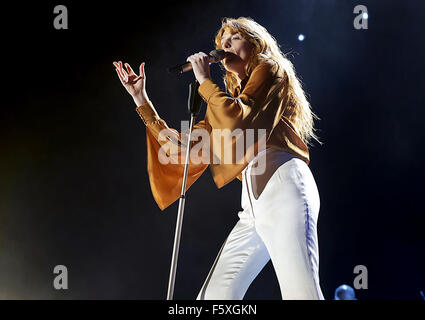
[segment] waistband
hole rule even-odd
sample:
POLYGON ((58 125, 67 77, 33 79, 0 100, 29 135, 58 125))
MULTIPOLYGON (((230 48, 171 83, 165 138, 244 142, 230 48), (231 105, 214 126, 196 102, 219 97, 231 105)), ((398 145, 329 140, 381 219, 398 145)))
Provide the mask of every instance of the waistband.
POLYGON ((261 157, 265 156, 267 152, 273 151, 280 154, 285 155, 287 155, 291 157, 294 157, 294 155, 279 149, 277 149, 273 147, 267 147, 267 148, 259 152, 247 165, 242 171, 241 173, 244 174, 246 170, 254 165, 261 157))

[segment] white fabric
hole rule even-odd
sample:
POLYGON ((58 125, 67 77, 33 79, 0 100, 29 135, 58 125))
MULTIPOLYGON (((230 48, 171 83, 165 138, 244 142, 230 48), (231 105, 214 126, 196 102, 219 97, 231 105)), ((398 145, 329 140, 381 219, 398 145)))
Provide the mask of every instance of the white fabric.
POLYGON ((198 295, 196 300, 242 300, 249 286, 270 259, 276 272, 283 299, 299 300, 324 299, 320 288, 318 270, 319 258, 317 232, 316 228, 320 205, 319 193, 313 176, 307 164, 296 156, 271 148, 267 148, 248 164, 242 173, 242 192, 241 205, 243 210, 238 213, 239 220, 225 241, 198 295), (263 161, 267 157, 266 173, 260 175, 252 175, 258 161, 263 161), (266 182, 264 190, 260 186, 266 182))

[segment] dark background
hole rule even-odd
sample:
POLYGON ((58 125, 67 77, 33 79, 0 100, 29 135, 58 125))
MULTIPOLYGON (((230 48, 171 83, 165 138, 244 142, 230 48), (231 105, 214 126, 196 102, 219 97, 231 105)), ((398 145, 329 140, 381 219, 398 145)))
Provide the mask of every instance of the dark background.
MULTIPOLYGON (((166 73, 166 67, 181 63, 192 53, 212 50, 215 32, 219 29, 222 17, 250 16, 275 36, 285 53, 289 53, 315 112, 321 119, 315 123, 323 146, 316 143, 311 149, 311 169, 322 197, 319 221, 320 273, 322 289, 327 299, 332 299, 335 288, 344 283, 353 286, 355 265, 365 265, 368 269, 368 290, 356 290, 358 299, 420 299, 419 290, 425 290, 423 173, 424 113, 424 33, 425 3, 421 1, 245 1, 216 1, 166 2, 53 2, 49 4, 2 4, 2 69, 3 83, 0 126, 0 299, 165 299, 167 289, 178 202, 162 212, 153 200, 146 170, 146 133, 132 100, 120 83, 112 64, 114 60, 129 62, 136 71, 140 62, 146 61, 147 91, 160 115, 170 126, 179 130, 181 120, 189 120, 186 108, 188 85, 193 79, 193 72, 177 77, 166 73), (369 15, 368 30, 355 30, 353 8, 359 4, 367 5, 369 15), (60 3, 68 7, 68 30, 55 30, 53 8, 60 3), (69 290, 55 290, 53 268, 61 264, 68 268, 69 290), (307 35, 303 43, 296 40, 299 33, 307 35)), ((224 240, 235 224, 240 206, 241 185, 238 179, 217 190, 209 170, 188 190, 174 298, 194 300, 224 240)), ((248 290, 245 299, 280 299, 282 295, 270 261, 248 290)), ((213 79, 222 87, 220 68, 212 66, 213 79)), ((198 119, 202 120, 206 105, 198 119)))

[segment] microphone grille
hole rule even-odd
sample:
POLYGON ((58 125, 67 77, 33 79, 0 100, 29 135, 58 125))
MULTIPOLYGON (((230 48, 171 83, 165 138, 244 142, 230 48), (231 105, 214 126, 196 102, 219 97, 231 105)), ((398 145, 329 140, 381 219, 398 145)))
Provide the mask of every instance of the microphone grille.
POLYGON ((211 56, 217 61, 219 61, 223 59, 224 59, 224 58, 226 54, 226 52, 222 49, 216 49, 218 50, 213 50, 208 54, 211 56))

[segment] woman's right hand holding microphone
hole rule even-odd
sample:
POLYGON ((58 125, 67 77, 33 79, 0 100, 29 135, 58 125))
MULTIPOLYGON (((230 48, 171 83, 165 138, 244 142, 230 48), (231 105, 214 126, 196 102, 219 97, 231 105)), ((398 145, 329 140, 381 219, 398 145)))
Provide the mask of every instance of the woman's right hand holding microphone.
POLYGON ((140 68, 139 66, 140 75, 137 75, 132 69, 128 63, 124 63, 126 70, 123 69, 123 65, 121 61, 117 62, 114 61, 113 64, 116 68, 116 71, 121 82, 130 95, 132 96, 134 101, 137 106, 140 106, 146 103, 149 99, 146 92, 146 79, 144 69, 145 62, 141 63, 140 68))

